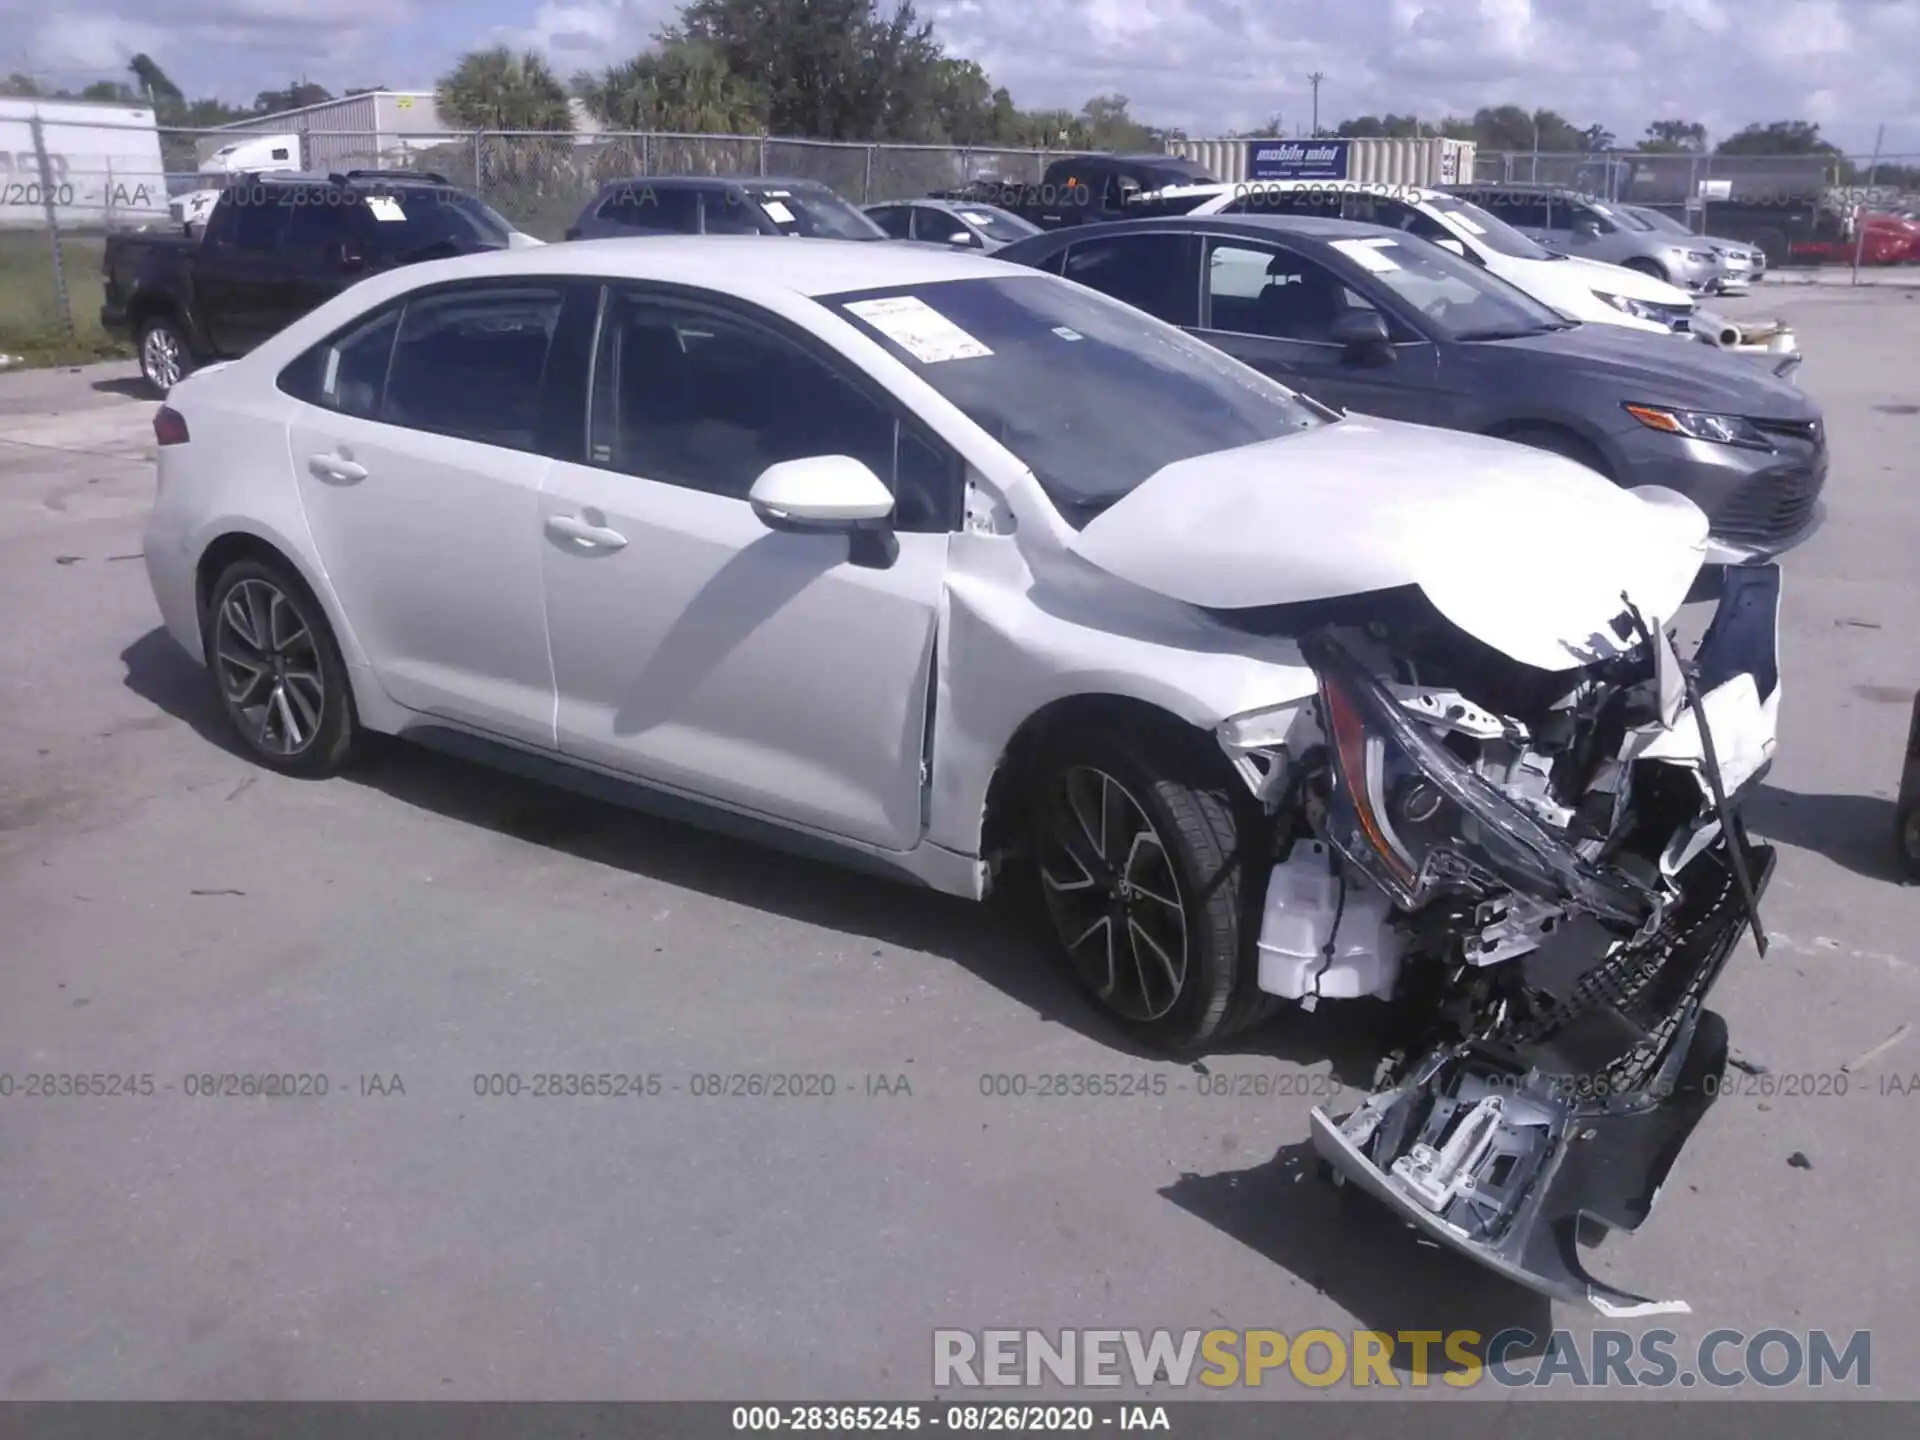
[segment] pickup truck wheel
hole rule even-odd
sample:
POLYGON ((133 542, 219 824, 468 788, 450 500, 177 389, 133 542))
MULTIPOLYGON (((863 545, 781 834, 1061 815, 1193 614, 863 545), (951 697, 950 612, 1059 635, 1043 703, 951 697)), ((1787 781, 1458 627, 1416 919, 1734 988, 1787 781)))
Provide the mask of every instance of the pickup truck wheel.
POLYGON ((1171 736, 1087 727, 1056 738, 1039 768, 1031 841, 1042 908, 1059 954, 1084 992, 1128 1036, 1151 1050, 1180 1057, 1202 1053, 1271 1013, 1270 997, 1258 990, 1255 951, 1262 874, 1247 852, 1260 824, 1227 776, 1212 772, 1203 756, 1171 736))
POLYGON ((186 375, 191 367, 190 352, 174 320, 164 316, 148 319, 140 328, 139 357, 143 378, 163 396, 186 375))

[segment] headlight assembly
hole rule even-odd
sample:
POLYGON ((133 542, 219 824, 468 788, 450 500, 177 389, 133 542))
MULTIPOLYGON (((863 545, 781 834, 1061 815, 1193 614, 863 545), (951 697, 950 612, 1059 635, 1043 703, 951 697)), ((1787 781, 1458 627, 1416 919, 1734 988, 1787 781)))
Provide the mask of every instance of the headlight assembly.
POLYGON ((1754 449, 1771 450, 1773 446, 1763 433, 1744 418, 1625 402, 1625 410, 1642 424, 1652 429, 1689 438, 1754 449))
POLYGON ((1668 323, 1667 319, 1652 306, 1646 303, 1627 296, 1595 290, 1594 294, 1598 299, 1619 311, 1632 317, 1664 324, 1668 323))
POLYGON ((1638 927, 1652 911, 1653 897, 1621 873, 1589 863, 1548 828, 1469 769, 1333 639, 1318 634, 1302 641, 1302 650, 1320 680, 1323 727, 1329 739, 1334 780, 1327 818, 1327 839, 1405 909, 1412 910, 1448 891, 1472 893, 1508 887, 1550 904, 1572 904, 1601 919, 1638 927))

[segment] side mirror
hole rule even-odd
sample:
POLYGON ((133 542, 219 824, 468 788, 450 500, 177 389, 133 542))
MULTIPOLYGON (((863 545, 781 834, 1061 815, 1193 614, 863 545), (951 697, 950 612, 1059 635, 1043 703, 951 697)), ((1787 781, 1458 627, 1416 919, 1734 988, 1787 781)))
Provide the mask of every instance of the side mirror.
POLYGON ((1391 337, 1385 318, 1375 309, 1350 309, 1338 316, 1329 327, 1329 338, 1346 349, 1353 358, 1392 358, 1391 337))
POLYGON ((1451 238, 1440 238, 1432 242, 1440 247, 1463 259, 1467 258, 1467 252, 1463 243, 1457 239, 1451 238))
POLYGON ((1583 239, 1596 239, 1602 234, 1598 221, 1589 218, 1576 221, 1572 228, 1572 232, 1575 237, 1583 239))
POLYGON ((750 489, 748 498, 753 511, 770 529, 792 533, 850 535, 849 562, 869 568, 888 569, 898 555, 898 542, 888 521, 894 510, 894 497, 884 482, 865 463, 846 455, 822 455, 775 463, 762 472, 750 489))

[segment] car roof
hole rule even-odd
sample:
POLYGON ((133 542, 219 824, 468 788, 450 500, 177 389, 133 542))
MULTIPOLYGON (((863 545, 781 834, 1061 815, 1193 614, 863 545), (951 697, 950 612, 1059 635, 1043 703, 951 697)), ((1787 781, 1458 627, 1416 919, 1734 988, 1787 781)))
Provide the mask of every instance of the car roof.
POLYGON ((340 187, 347 184, 360 189, 370 185, 392 185, 440 190, 455 190, 459 188, 442 177, 425 175, 415 171, 358 169, 350 172, 288 171, 239 171, 230 177, 230 188, 242 185, 291 185, 340 187))
MULTIPOLYGON (((1273 239, 1281 236, 1322 243, 1343 239, 1385 236, 1404 237, 1405 231, 1370 223, 1337 218, 1264 213, 1260 214, 1206 216, 1184 215, 1141 218, 1076 226, 1044 233, 1063 242, 1127 233, 1173 231, 1273 239)), ((1014 243, 1039 249, 1035 236, 1014 243)))
POLYGON ((720 190, 736 187, 797 189, 804 188, 830 190, 825 183, 814 179, 753 175, 715 176, 675 175, 638 175, 628 178, 604 182, 602 191, 625 188, 644 187, 720 190))
POLYGON ((1444 198, 1445 192, 1427 187, 1380 182, 1337 180, 1250 179, 1237 182, 1206 182, 1164 187, 1149 193, 1151 198, 1177 199, 1197 196, 1208 197, 1241 191, 1270 194, 1275 192, 1296 191, 1329 194, 1348 194, 1374 195, 1404 200, 1413 204, 1436 198, 1444 198))
POLYGON ((1025 277, 1035 271, 941 246, 880 245, 850 240, 792 237, 774 242, 763 236, 667 234, 572 241, 565 244, 497 251, 414 265, 392 273, 436 284, 465 279, 553 276, 646 280, 708 287, 743 296, 779 292, 808 297, 964 279, 1025 277))

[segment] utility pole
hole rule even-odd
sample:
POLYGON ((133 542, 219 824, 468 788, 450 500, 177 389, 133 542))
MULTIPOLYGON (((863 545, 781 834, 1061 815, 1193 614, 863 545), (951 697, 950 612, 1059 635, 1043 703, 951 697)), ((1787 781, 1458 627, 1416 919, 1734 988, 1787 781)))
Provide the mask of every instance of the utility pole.
POLYGON ((1322 82, 1327 78, 1323 72, 1315 71, 1307 77, 1312 88, 1312 136, 1317 138, 1320 132, 1319 118, 1319 93, 1322 82))

